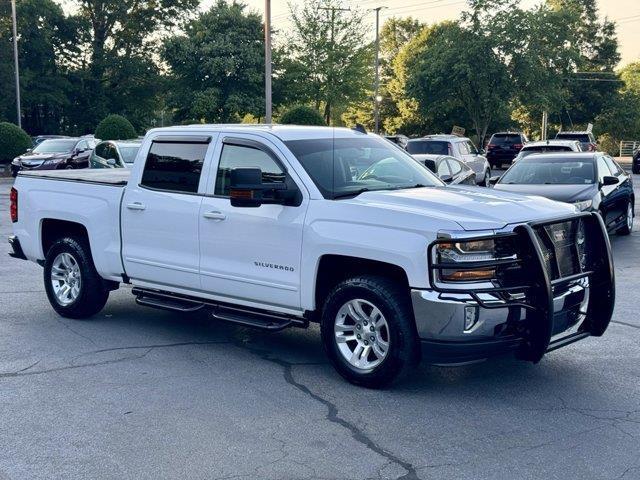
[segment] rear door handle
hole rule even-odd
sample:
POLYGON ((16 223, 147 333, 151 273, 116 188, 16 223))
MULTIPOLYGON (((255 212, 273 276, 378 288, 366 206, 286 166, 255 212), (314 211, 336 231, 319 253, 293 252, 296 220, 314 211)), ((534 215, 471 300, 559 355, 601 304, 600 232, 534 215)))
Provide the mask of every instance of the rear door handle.
POLYGON ((144 210, 146 209, 145 205, 139 202, 134 202, 126 205, 128 209, 133 210, 144 210))
POLYGON ((205 212, 203 215, 205 218, 215 220, 225 220, 227 216, 223 213, 218 211, 211 211, 209 212, 205 212))

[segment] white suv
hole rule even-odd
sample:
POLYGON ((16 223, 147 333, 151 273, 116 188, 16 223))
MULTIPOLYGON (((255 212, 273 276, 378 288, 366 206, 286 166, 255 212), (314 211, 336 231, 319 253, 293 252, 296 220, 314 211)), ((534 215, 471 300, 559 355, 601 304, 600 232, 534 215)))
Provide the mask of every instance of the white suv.
POLYGON ((409 153, 413 155, 422 154, 432 154, 452 156, 462 161, 474 170, 477 184, 481 185, 488 186, 491 175, 490 165, 483 153, 478 150, 469 138, 450 135, 438 134, 440 135, 430 135, 420 138, 409 140, 406 148, 409 153))

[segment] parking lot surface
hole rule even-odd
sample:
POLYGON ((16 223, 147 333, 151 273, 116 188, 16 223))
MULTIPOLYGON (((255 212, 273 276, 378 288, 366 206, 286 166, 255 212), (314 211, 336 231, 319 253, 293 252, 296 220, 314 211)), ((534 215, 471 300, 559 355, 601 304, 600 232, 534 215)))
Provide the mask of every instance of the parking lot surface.
POLYGON ((0 178, 0 479, 121 479, 125 478, 252 479, 635 479, 640 478, 640 293, 640 231, 628 237, 612 237, 617 279, 617 301, 613 322, 603 338, 589 338, 548 355, 537 366, 507 358, 456 368, 420 367, 407 379, 384 392, 352 387, 338 376, 323 355, 317 326, 267 333, 216 322, 203 315, 184 315, 137 306, 128 287, 112 293, 105 309, 91 320, 75 321, 58 317, 46 301, 40 266, 8 257, 7 237, 12 232, 8 212, 10 180, 0 178))

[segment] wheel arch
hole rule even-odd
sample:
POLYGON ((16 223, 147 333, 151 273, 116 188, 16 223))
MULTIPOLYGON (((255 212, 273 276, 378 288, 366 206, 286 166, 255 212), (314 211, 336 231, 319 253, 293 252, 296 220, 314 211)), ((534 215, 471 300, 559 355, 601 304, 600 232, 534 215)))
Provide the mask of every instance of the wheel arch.
POLYGON ((89 248, 91 255, 91 244, 87 229, 82 223, 71 221, 52 218, 44 218, 41 220, 40 233, 40 244, 44 258, 51 247, 57 240, 66 236, 70 236, 79 240, 85 241, 89 248))
MULTIPOLYGON (((404 288, 409 291, 409 282, 407 272, 400 266, 390 263, 378 260, 337 254, 325 254, 320 257, 317 266, 314 294, 314 312, 318 314, 321 307, 326 297, 333 287, 345 279, 359 275, 377 275, 395 280, 404 288)), ((312 315, 312 320, 316 315, 312 315)))

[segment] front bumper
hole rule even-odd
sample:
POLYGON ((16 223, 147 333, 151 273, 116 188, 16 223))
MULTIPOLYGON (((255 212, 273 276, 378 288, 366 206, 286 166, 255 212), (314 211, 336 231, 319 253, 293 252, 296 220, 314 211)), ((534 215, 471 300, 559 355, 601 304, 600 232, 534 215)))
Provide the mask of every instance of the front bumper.
MULTIPOLYGON (((588 228, 591 253, 589 263, 580 273, 564 277, 551 279, 544 262, 541 242, 534 229, 568 220, 562 219, 553 222, 535 223, 517 227, 514 233, 531 253, 522 285, 487 288, 470 292, 444 288, 440 285, 428 290, 412 290, 411 296, 417 331, 421 341, 423 361, 434 364, 457 364, 514 352, 521 358, 537 362, 546 353, 591 335, 600 336, 606 329, 611 317, 615 297, 613 267, 608 237, 602 220, 598 214, 585 212, 571 219, 584 221, 588 228), (598 292, 598 301, 590 301, 590 291, 598 292)), ((438 265, 430 264, 430 271, 438 270, 438 265)))

